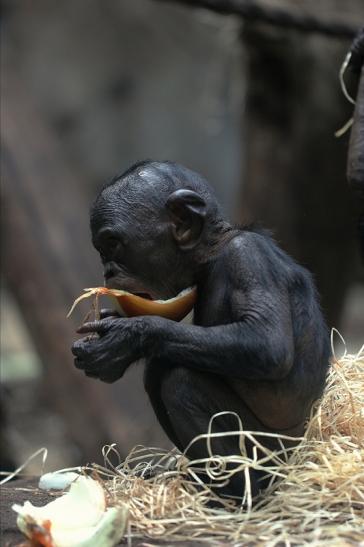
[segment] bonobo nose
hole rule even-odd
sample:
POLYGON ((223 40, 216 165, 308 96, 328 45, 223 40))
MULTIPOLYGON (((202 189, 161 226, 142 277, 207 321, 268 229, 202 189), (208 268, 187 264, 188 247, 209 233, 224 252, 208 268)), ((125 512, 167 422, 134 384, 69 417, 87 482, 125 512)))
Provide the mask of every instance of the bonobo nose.
POLYGON ((107 280, 116 275, 116 271, 112 264, 106 264, 104 270, 104 276, 105 280, 107 280))

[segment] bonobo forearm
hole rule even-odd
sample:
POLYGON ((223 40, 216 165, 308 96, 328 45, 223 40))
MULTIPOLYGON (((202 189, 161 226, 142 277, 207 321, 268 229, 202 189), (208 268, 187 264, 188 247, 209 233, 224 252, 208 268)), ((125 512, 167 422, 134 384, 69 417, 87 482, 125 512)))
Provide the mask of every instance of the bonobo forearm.
POLYGON ((288 333, 267 329, 258 328, 242 321, 226 325, 207 327, 178 323, 154 316, 151 320, 151 327, 150 334, 153 339, 152 350, 152 355, 171 361, 176 364, 212 373, 228 375, 232 377, 251 379, 278 379, 284 377, 289 371, 293 363, 293 344, 288 333))

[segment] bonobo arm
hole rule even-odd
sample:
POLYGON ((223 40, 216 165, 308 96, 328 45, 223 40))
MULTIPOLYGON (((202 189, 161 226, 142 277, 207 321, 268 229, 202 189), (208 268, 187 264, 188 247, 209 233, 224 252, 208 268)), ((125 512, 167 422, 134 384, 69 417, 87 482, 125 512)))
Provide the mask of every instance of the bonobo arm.
MULTIPOLYGON (((289 310, 282 309, 270 310, 265 304, 261 305, 257 302, 253 313, 244 313, 240 320, 229 324, 207 327, 177 323, 157 317, 153 318, 150 322, 150 335, 154 340, 151 354, 173 363, 203 371, 244 379, 258 379, 273 380, 286 376, 293 365, 294 355, 292 331, 289 310)), ((259 296, 264 299, 264 295, 259 296)))
MULTIPOLYGON (((272 254, 270 241, 249 233, 246 237, 235 239, 220 262, 221 268, 214 269, 213 276, 218 279, 221 275, 221 284, 227 288, 223 306, 226 306, 226 316, 230 318, 230 323, 208 327, 176 323, 157 317, 150 320, 151 337, 154 341, 151 354, 177 364, 199 370, 243 379, 270 380, 282 378, 289 373, 294 361, 294 347, 290 297, 288 292, 285 268, 278 267, 280 257, 272 254)), ((204 303, 204 308, 213 306, 214 297, 212 293, 210 302, 204 303)))
POLYGON ((117 318, 109 318, 84 325, 78 332, 98 332, 100 339, 81 339, 74 344, 73 352, 76 357, 76 366, 84 370, 87 375, 111 382, 120 378, 131 363, 142 357, 152 358, 159 357, 165 361, 199 370, 237 378, 274 380, 284 377, 292 367, 294 355, 290 311, 288 304, 282 299, 275 298, 271 292, 267 293, 257 290, 250 293, 245 305, 239 309, 240 319, 232 323, 209 327, 183 324, 159 317, 117 318))

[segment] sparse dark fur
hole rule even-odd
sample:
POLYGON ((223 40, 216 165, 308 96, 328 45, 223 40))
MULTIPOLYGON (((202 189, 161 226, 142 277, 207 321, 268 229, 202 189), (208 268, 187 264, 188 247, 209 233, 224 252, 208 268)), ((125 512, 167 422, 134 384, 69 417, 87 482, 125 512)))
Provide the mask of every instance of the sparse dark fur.
MULTIPOLYGON (((226 220, 211 188, 199 175, 175 163, 146 161, 136 164, 103 188, 91 209, 91 225, 94 245, 100 253, 105 267, 105 278, 108 286, 136 292, 147 292, 154 298, 170 298, 186 287, 196 284, 198 296, 194 311, 194 324, 178 323, 159 317, 119 318, 106 313, 103 320, 82 326, 80 333, 98 332, 98 340, 83 338, 74 344, 75 365, 88 375, 109 382, 119 379, 130 365, 138 359, 145 358, 145 387, 159 421, 171 440, 182 451, 195 436, 206 432, 211 415, 221 411, 232 411, 238 414, 247 430, 301 435, 313 402, 322 395, 330 357, 328 329, 322 316, 312 275, 279 248, 267 232, 255 227, 233 227, 226 220)), ((239 450, 237 438, 214 439, 212 446, 216 454, 229 455, 239 450)), ((221 492, 242 497, 244 477, 238 473, 221 492)), ((254 496, 267 484, 261 472, 251 471, 250 476, 254 496)), ((215 431, 235 430, 237 424, 231 416, 223 416, 216 422, 215 431)), ((189 456, 196 458, 206 458, 206 444, 200 441, 190 449, 189 456)), ((260 441, 270 449, 279 449, 277 441, 263 436, 260 441)), ((246 450, 252 455, 252 445, 247 441, 246 450)))

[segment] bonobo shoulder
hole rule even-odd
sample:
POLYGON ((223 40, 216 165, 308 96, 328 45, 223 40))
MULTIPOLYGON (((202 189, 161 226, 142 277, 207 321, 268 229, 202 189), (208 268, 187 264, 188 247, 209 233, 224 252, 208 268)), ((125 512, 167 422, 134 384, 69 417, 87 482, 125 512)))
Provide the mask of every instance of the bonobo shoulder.
POLYGON ((240 255, 253 252, 256 257, 261 253, 265 253, 269 250, 279 250, 283 252, 276 243, 268 230, 250 228, 246 229, 243 228, 236 232, 236 236, 230 240, 230 251, 237 253, 240 255))
POLYGON ((298 281, 310 285, 313 283, 311 275, 307 270, 296 263, 285 251, 280 248, 268 232, 251 230, 241 230, 229 243, 225 248, 222 258, 227 265, 227 271, 232 280, 239 282, 240 279, 249 280, 253 283, 265 284, 270 285, 287 286, 298 281))
POLYGON ((224 260, 228 259, 228 264, 234 268, 239 268, 239 271, 247 273, 252 270, 256 272, 258 267, 266 266, 266 262, 270 262, 272 251, 272 247, 277 247, 271 237, 267 234, 259 232, 241 230, 229 241, 224 250, 224 260))

